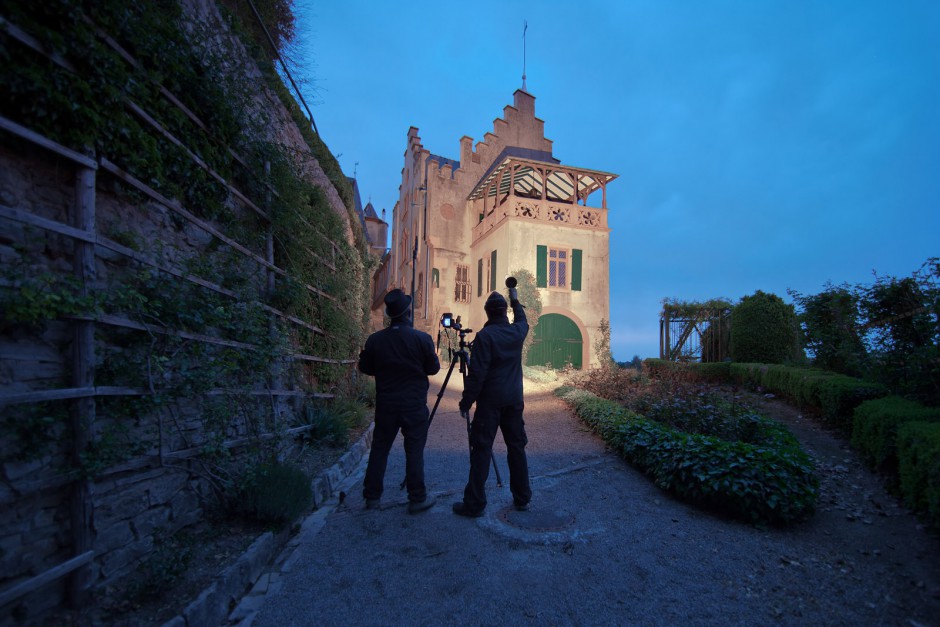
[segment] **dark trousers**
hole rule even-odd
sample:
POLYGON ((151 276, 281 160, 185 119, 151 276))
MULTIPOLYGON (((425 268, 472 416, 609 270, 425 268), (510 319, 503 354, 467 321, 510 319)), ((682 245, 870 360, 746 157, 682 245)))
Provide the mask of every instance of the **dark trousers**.
POLYGON ((510 478, 510 490, 516 503, 527 504, 531 498, 526 454, 525 449, 527 438, 524 427, 523 413, 524 403, 520 403, 496 408, 485 404, 478 404, 470 428, 470 470, 468 483, 464 492, 464 503, 472 510, 478 511, 484 509, 487 504, 484 485, 488 477, 492 455, 492 449, 497 430, 501 431, 508 451, 507 456, 510 478))
POLYGON ((381 497, 384 487, 384 476, 386 471, 388 456, 399 430, 403 433, 406 461, 406 485, 410 502, 423 502, 427 496, 424 478, 424 466, 423 453, 427 438, 429 412, 426 405, 418 409, 406 411, 377 411, 371 449, 363 486, 363 497, 367 499, 377 499, 381 497))

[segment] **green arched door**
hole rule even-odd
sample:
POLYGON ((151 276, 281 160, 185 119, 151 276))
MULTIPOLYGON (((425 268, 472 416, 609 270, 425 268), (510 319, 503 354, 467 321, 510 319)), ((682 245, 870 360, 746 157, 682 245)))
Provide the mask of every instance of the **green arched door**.
POLYGON ((560 314, 545 314, 540 316, 534 334, 534 341, 528 352, 527 365, 534 366, 549 366, 560 370, 568 363, 572 364, 575 369, 582 369, 582 352, 583 342, 580 330, 570 318, 560 314))

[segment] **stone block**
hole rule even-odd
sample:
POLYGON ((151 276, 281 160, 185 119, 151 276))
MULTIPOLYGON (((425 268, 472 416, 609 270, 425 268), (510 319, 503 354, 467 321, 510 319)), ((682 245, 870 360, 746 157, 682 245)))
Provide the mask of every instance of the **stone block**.
POLYGON ((264 569, 274 556, 276 548, 275 536, 270 532, 266 532, 257 538, 241 557, 240 559, 247 561, 249 572, 249 583, 256 581, 261 575, 264 569))
POLYGON ((175 498, 180 491, 186 489, 186 475, 178 472, 170 473, 164 472, 163 477, 155 478, 147 487, 151 506, 161 505, 169 503, 175 498))
POLYGON ((95 551, 100 554, 106 553, 127 545, 134 541, 135 537, 130 522, 126 521, 121 521, 97 533, 95 541, 95 551))
POLYGON ((338 487, 342 481, 343 478, 338 468, 334 465, 325 471, 325 473, 329 488, 329 494, 332 494, 338 487))
POLYGON ((184 609, 182 613, 187 625, 219 625, 225 623, 228 612, 228 605, 229 599, 219 591, 218 586, 214 583, 204 590, 199 596, 184 609))
POLYGON ((95 528, 104 529, 118 521, 133 518, 149 508, 147 495, 140 492, 128 491, 97 499, 95 505, 95 528))
POLYGON ((169 505, 173 511, 174 518, 178 517, 186 512, 200 509, 200 502, 198 496, 188 488, 176 493, 169 501, 169 505))
POLYGON ((164 528, 168 526, 171 516, 171 510, 167 507, 157 507, 151 509, 135 518, 132 522, 133 529, 138 537, 152 536, 156 530, 164 528))
POLYGON ((257 613, 262 607, 265 600, 265 596, 255 595, 244 597, 229 616, 229 624, 239 624, 249 617, 257 613))
POLYGON ((153 550, 153 539, 149 537, 134 542, 110 552, 100 559, 102 577, 106 583, 135 569, 141 559, 153 550))
POLYGON ((42 469, 44 464, 42 460, 32 460, 30 461, 11 461, 3 464, 4 474, 9 481, 14 482, 21 479, 35 480, 42 469))

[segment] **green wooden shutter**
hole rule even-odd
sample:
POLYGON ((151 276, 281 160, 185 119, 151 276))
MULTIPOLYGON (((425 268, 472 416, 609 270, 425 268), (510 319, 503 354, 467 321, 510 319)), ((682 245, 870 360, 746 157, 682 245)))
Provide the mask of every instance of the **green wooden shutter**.
POLYGON ((547 287, 547 246, 539 245, 537 247, 536 278, 536 286, 539 288, 543 288, 547 287))
POLYGON ((490 285, 492 290, 497 290, 496 276, 497 274, 496 270, 497 260, 497 251, 493 250, 491 254, 490 285))
POLYGON ((571 287, 572 291, 581 291, 582 259, 582 250, 578 249, 572 249, 571 270, 571 287))
POLYGON ((483 262, 482 258, 478 260, 478 269, 477 278, 478 288, 477 293, 478 297, 482 296, 483 272, 483 262))

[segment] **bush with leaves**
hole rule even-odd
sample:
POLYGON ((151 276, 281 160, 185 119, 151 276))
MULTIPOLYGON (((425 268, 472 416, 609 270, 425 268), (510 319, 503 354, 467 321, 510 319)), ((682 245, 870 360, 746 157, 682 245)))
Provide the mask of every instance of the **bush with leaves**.
POLYGON ((901 492, 907 505, 917 512, 922 513, 933 528, 940 530, 940 422, 914 422, 902 424, 898 430, 897 446, 901 492))
MULTIPOLYGON (((574 407, 576 413, 629 461, 650 476, 659 487, 690 503, 760 525, 788 525, 807 519, 813 514, 818 496, 818 482, 811 460, 784 428, 768 424, 762 430, 761 444, 725 440, 716 436, 685 432, 639 414, 584 390, 562 387, 555 392, 574 407)), ((752 416, 750 420, 760 422, 765 419, 752 416)))
POLYGON ((785 303, 780 297, 759 290, 750 296, 746 296, 732 309, 730 349, 732 360, 736 362, 755 362, 773 364, 794 362, 800 360, 801 354, 797 320, 794 307, 785 303))
POLYGON ((866 463, 872 467, 891 476, 898 472, 897 447, 897 434, 900 426, 908 422, 940 422, 940 408, 930 408, 896 395, 864 402, 855 409, 851 441, 852 446, 858 450, 866 463))
POLYGON ((291 522, 311 506, 313 498, 309 477, 297 467, 279 463, 272 463, 250 468, 242 479, 236 498, 235 508, 250 518, 263 523, 283 524, 291 522))

